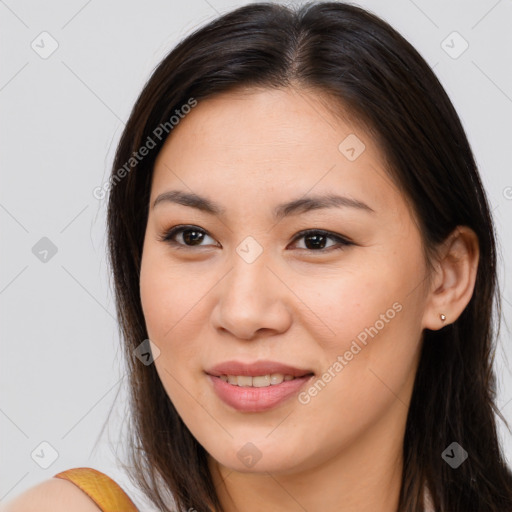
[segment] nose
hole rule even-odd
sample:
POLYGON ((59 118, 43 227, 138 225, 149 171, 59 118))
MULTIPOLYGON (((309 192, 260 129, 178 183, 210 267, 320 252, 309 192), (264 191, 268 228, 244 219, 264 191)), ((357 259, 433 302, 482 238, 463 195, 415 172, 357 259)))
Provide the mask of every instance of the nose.
POLYGON ((262 254, 252 262, 234 253, 232 268, 216 288, 216 302, 212 314, 212 321, 215 328, 221 331, 228 332, 237 339, 251 340, 257 337, 276 335, 284 332, 290 327, 292 320, 292 303, 293 293, 285 284, 286 279, 271 267, 278 267, 262 254))

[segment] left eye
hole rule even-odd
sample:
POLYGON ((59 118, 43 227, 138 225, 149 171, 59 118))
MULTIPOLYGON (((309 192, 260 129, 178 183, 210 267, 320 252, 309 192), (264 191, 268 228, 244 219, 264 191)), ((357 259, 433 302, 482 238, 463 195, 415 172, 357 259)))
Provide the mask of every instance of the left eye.
MULTIPOLYGON (((342 249, 346 246, 354 245, 353 243, 342 237, 333 233, 323 230, 305 230, 298 233, 293 240, 293 243, 304 238, 306 247, 299 247, 299 249, 311 252, 325 252, 342 249), (326 248, 326 239, 335 240, 334 244, 326 248)), ((159 239, 172 245, 180 249, 184 248, 189 249, 195 246, 200 246, 205 237, 209 237, 208 233, 204 230, 195 226, 175 226, 164 233, 159 239), (179 243, 175 238, 180 235, 183 241, 179 243)))
POLYGON ((342 249, 347 246, 353 245, 351 242, 339 235, 322 230, 306 230, 298 233, 293 241, 304 239, 306 247, 301 249, 317 252, 327 252, 325 249, 325 242, 328 238, 336 242, 327 249, 337 250, 342 249))

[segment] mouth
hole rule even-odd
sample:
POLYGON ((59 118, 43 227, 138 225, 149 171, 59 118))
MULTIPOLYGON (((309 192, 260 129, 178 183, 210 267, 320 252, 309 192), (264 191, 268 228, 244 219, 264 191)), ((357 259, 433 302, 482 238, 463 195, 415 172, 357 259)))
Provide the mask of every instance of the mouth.
POLYGON ((205 372, 217 396, 226 404, 240 412, 261 412, 275 407, 299 392, 301 388, 315 376, 314 371, 306 370, 275 362, 265 361, 247 364, 231 361, 216 366, 205 372))
POLYGON ((280 383, 280 375, 285 380, 290 380, 308 375, 315 374, 311 369, 303 369, 286 364, 274 361, 257 361, 249 363, 245 363, 236 361, 226 361, 212 367, 205 372, 208 374, 217 377, 227 376, 229 383, 235 383, 234 378, 240 378, 241 385, 252 385, 248 379, 244 379, 244 377, 256 378, 256 386, 260 385, 264 386, 272 384, 272 377, 275 383, 280 383), (229 381, 231 377, 232 381, 229 381))
POLYGON ((225 375, 225 374, 217 376, 219 378, 224 382, 228 383, 235 386, 260 388, 278 385, 282 383, 314 375, 313 373, 308 373, 301 376, 294 376, 289 374, 275 373, 255 376, 243 375, 225 375))

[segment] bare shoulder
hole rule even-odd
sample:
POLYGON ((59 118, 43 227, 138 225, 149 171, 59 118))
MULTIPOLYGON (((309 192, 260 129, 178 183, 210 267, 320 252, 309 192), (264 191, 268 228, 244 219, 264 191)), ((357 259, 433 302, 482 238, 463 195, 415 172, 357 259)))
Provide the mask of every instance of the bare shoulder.
POLYGON ((97 512, 101 510, 87 494, 70 481, 59 478, 50 478, 28 489, 10 501, 0 504, 0 512, 67 512, 72 509, 75 512, 97 512))

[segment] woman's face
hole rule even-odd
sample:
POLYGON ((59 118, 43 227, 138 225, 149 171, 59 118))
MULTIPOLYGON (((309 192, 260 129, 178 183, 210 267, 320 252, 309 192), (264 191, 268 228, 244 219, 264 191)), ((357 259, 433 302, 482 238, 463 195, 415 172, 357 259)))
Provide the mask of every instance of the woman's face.
POLYGON ((230 93, 199 102, 175 127, 155 163, 140 279, 141 299, 149 337, 160 352, 154 363, 167 394, 192 434, 219 464, 239 472, 292 473, 320 466, 341 456, 372 457, 386 446, 400 447, 419 354, 426 307, 425 281, 426 273, 419 230, 403 197, 386 174, 382 156, 366 130, 336 118, 312 92, 283 89, 230 93), (227 361, 248 364, 263 361, 294 367, 298 374, 315 374, 292 380, 276 375, 269 381, 265 374, 291 374, 293 370, 264 366, 247 372, 233 367, 216 373, 236 373, 228 382, 208 374, 213 367, 227 361), (172 200, 171 191, 202 196, 217 213, 172 200), (167 231, 180 224, 189 227, 165 241, 167 231), (293 207, 279 208, 283 203, 302 201, 293 207), (252 382, 247 373, 262 376, 252 382), (327 200, 329 195, 347 198, 327 200))

